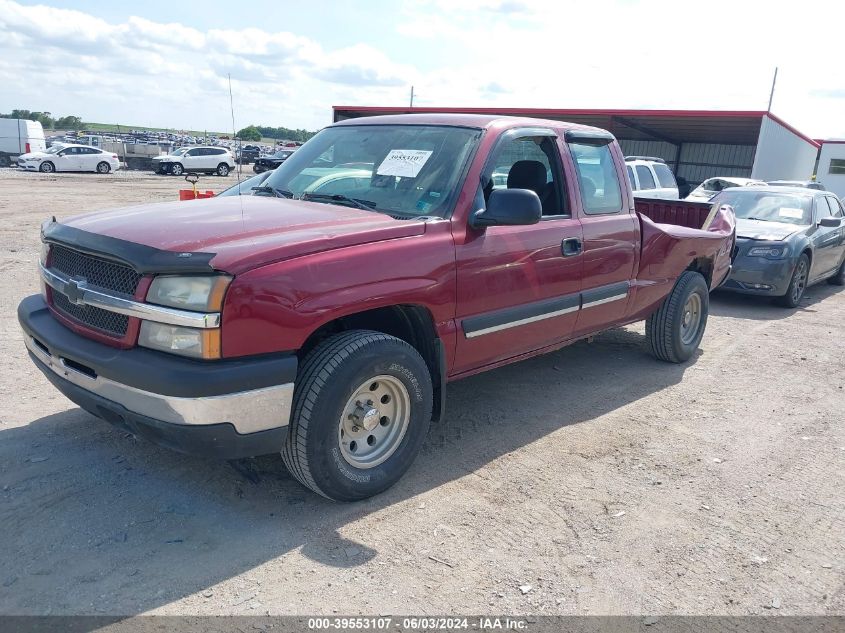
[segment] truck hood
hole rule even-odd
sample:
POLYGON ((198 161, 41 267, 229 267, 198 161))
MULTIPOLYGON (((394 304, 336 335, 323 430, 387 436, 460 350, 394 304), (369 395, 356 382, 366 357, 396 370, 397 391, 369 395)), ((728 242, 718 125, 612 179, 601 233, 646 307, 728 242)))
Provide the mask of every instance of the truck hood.
POLYGON ((313 253, 385 240, 422 235, 425 231, 425 222, 421 220, 397 220, 385 214, 330 204, 257 196, 228 196, 217 198, 145 205, 72 217, 62 222, 74 228, 168 251, 215 253, 210 265, 216 269, 235 274, 272 262, 313 253))
POLYGON ((736 233, 738 238, 771 241, 781 241, 786 239, 793 234, 807 228, 802 226, 788 223, 784 223, 737 218, 737 226, 736 233))

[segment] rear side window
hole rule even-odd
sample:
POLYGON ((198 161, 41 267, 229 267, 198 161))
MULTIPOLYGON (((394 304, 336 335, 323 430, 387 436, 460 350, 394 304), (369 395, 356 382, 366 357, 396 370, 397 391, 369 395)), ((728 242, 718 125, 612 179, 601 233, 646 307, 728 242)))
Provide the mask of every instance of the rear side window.
POLYGON ((631 186, 632 190, 636 190, 638 189, 632 168, 630 165, 626 165, 627 172, 628 176, 631 186))
POLYGON ((831 210, 831 215, 834 217, 843 217, 843 212, 840 204, 838 200, 832 197, 828 197, 826 198, 831 210))
POLYGON ((622 205, 621 189, 613 158, 608 145, 595 146, 582 143, 570 142, 569 146, 574 159, 578 175, 582 201, 585 213, 590 214, 597 214, 616 213, 621 211, 622 205))
POLYGON ((640 189, 655 189, 656 187, 654 179, 648 167, 644 165, 636 165, 636 171, 640 184, 640 189))
POLYGON ((669 167, 661 163, 655 163, 653 166, 654 170, 661 187, 668 188, 676 188, 677 184, 673 174, 669 167))

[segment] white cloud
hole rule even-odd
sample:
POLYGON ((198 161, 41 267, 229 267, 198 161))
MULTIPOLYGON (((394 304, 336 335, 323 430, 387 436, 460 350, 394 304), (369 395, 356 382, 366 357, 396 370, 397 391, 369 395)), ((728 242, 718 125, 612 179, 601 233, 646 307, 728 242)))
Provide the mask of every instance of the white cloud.
POLYGON ((405 105, 411 83, 415 86, 416 105, 607 108, 766 109, 773 67, 781 67, 773 111, 812 136, 845 136, 845 76, 839 64, 841 43, 818 25, 838 23, 845 15, 841 0, 818 0, 807 18, 792 2, 743 2, 710 0, 705 4, 670 1, 594 0, 588 3, 553 0, 408 0, 395 6, 392 32, 362 31, 360 41, 333 46, 331 33, 322 42, 294 32, 270 30, 257 21, 253 28, 197 30, 189 25, 132 17, 113 24, 83 12, 0 0, 0 111, 17 107, 80 115, 89 120, 120 120, 125 123, 191 128, 227 129, 230 124, 227 75, 231 74, 235 95, 237 124, 257 123, 316 128, 329 122, 331 104, 405 105))

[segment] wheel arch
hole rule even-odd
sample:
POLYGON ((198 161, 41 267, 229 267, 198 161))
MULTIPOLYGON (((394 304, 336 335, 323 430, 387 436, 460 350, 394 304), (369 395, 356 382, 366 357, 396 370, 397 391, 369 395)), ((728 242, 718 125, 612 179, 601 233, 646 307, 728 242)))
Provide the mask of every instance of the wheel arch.
POLYGON ((300 361, 323 340, 331 336, 345 331, 361 329, 372 330, 393 336, 410 344, 422 357, 430 373, 434 392, 432 420, 436 422, 443 418, 445 407, 446 359, 445 347, 437 332, 433 315, 427 307, 415 304, 396 304, 364 310, 339 317, 322 325, 311 333, 297 352, 300 361))

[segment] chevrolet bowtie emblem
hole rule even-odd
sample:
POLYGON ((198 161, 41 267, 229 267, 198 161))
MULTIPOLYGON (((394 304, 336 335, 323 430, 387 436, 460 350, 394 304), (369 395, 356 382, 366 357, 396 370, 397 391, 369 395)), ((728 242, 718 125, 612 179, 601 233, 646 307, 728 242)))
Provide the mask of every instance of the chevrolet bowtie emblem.
POLYGON ((65 284, 63 292, 71 304, 78 305, 84 305, 83 297, 85 292, 86 282, 82 280, 69 279, 65 284))

